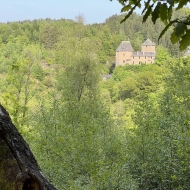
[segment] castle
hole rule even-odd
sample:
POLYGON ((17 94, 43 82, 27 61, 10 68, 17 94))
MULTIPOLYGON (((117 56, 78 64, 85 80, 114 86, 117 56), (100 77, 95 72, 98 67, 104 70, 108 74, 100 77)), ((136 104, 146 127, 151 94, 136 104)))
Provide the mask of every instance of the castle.
POLYGON ((127 64, 134 65, 132 64, 136 65, 142 63, 148 64, 150 63, 154 63, 156 54, 155 47, 155 43, 154 43, 149 39, 147 39, 141 46, 141 52, 135 52, 130 42, 131 41, 122 41, 118 48, 116 50, 116 66, 122 65, 122 66, 127 64))

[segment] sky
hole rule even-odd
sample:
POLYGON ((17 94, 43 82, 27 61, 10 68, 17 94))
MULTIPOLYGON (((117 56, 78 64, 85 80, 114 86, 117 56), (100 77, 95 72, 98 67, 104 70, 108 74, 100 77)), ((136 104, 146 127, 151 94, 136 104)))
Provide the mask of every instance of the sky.
POLYGON ((120 14, 121 6, 117 0, 109 1, 111 0, 0 0, 0 22, 4 22, 21 21, 26 20, 43 19, 47 18, 56 19, 60 19, 62 18, 75 20, 75 17, 81 13, 85 18, 86 24, 99 23, 103 23, 106 19, 115 14, 120 14))

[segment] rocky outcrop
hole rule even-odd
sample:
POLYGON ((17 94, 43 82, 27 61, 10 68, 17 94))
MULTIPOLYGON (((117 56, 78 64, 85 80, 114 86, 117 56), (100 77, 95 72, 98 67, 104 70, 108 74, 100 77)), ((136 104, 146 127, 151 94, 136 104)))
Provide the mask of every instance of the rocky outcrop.
POLYGON ((38 166, 37 162, 28 145, 22 137, 12 122, 8 113, 1 104, 0 106, 0 190, 57 190, 54 186, 49 183, 42 173, 39 166, 38 166))

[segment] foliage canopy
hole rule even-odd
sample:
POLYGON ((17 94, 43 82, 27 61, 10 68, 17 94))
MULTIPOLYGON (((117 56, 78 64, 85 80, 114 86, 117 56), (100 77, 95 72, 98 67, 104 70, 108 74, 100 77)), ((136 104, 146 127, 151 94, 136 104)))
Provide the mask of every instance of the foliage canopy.
MULTIPOLYGON (((122 26, 119 22, 124 15, 113 15, 102 24, 84 25, 79 19, 75 22, 71 20, 39 20, 0 24, 0 100, 7 108, 17 126, 29 144, 36 157, 45 176, 59 189, 78 189, 85 190, 108 189, 125 189, 129 190, 144 189, 189 189, 190 183, 190 153, 190 111, 190 60, 188 55, 181 57, 178 47, 178 42, 174 45, 170 44, 169 28, 160 40, 160 44, 157 48, 156 64, 125 65, 114 68, 113 62, 116 48, 122 40, 129 39, 136 51, 140 51, 140 46, 145 39, 149 38, 155 41, 159 36, 164 24, 158 21, 153 25, 150 17, 142 24, 143 17, 134 13, 122 26), (101 80, 101 75, 109 72, 113 76, 106 80, 101 80)), ((174 11, 174 17, 179 17, 181 13, 174 11)))
POLYGON ((190 34, 190 30, 188 26, 190 25, 190 15, 189 11, 184 11, 184 16, 175 18, 173 16, 174 11, 179 10, 183 8, 187 5, 189 1, 185 0, 153 0, 155 1, 147 0, 143 1, 139 0, 118 0, 119 2, 123 7, 120 12, 125 12, 127 13, 123 20, 120 22, 123 22, 127 20, 132 14, 136 9, 140 8, 141 12, 141 14, 143 17, 143 22, 145 22, 149 16, 151 16, 152 22, 155 24, 158 18, 163 22, 165 26, 160 35, 158 39, 158 40, 164 35, 167 30, 171 27, 173 28, 173 31, 171 32, 170 39, 173 44, 179 42, 180 46, 179 45, 180 50, 183 50, 187 48, 190 44, 190 40, 189 36, 190 34))

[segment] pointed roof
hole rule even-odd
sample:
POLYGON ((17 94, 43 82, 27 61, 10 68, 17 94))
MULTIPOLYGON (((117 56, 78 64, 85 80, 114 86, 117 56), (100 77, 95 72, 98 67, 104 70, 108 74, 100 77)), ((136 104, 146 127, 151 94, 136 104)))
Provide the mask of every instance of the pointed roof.
POLYGON ((128 41, 122 41, 121 43, 116 50, 116 52, 121 52, 126 51, 133 52, 134 50, 130 42, 128 41))
POLYGON ((153 42, 148 38, 142 45, 143 46, 155 46, 155 43, 153 42))

